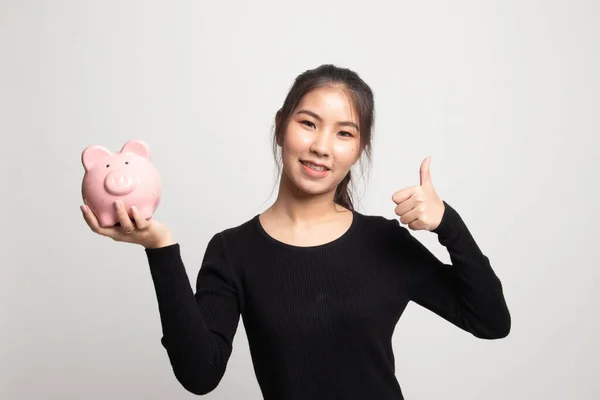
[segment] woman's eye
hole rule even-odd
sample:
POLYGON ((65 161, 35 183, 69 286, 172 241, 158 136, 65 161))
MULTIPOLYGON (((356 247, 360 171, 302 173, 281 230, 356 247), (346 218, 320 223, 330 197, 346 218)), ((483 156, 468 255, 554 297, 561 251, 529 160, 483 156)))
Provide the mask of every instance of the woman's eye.
POLYGON ((312 127, 316 126, 310 121, 304 120, 305 121, 302 121, 299 123, 312 127))
POLYGON ((353 137, 353 136, 350 132, 344 131, 339 132, 342 134, 345 134, 349 136, 347 137, 353 137))

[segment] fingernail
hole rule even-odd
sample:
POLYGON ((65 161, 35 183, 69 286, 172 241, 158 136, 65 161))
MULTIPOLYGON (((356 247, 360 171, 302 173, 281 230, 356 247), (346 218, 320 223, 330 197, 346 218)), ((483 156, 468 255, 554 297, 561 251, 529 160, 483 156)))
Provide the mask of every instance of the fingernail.
POLYGON ((83 213, 86 213, 87 211, 87 207, 85 205, 81 205, 80 208, 83 213))
POLYGON ((132 212, 136 213, 137 211, 137 210, 136 206, 132 206, 132 208, 131 206, 132 212))

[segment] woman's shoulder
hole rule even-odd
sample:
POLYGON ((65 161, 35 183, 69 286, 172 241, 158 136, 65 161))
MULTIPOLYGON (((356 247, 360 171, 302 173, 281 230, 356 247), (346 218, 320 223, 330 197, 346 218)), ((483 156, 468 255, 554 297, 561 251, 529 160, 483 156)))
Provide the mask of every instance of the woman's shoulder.
POLYGON ((224 227, 218 229, 215 235, 219 236, 228 241, 231 240, 239 240, 251 237, 257 233, 258 213, 237 223, 224 227))
POLYGON ((388 216, 383 214, 371 213, 355 212, 363 222, 367 226, 375 228, 383 228, 392 229, 400 227, 398 219, 390 215, 388 216))

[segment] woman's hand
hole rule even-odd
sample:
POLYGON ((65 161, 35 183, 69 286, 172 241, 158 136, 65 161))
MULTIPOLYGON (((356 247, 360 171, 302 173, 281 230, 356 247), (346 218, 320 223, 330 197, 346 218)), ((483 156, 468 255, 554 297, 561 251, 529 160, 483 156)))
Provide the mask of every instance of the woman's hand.
POLYGON ((93 232, 110 238, 119 242, 125 242, 137 244, 147 248, 156 248, 174 244, 170 229, 164 224, 152 219, 147 220, 140 215, 137 207, 132 207, 131 209, 134 220, 131 220, 125 207, 121 201, 117 200, 115 206, 120 226, 104 228, 100 226, 96 217, 92 211, 86 205, 82 205, 81 208, 85 220, 93 232))
POLYGON ((431 181, 430 168, 431 157, 427 157, 422 163, 420 169, 420 185, 406 188, 399 191, 393 194, 392 199, 397 205, 394 212, 401 217, 399 221, 408 225, 411 230, 425 230, 432 231, 438 227, 441 222, 445 209, 445 205, 436 192, 431 181))

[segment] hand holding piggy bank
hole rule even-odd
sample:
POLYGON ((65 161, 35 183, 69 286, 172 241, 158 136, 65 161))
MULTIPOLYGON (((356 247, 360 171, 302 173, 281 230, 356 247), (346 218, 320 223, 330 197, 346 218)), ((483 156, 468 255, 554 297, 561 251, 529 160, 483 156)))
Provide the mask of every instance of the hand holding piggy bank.
POLYGON ((138 140, 129 140, 118 153, 113 153, 99 145, 88 146, 82 153, 81 160, 85 170, 82 186, 82 195, 85 206, 81 206, 87 223, 96 232, 119 241, 135 242, 147 246, 164 241, 171 234, 164 225, 150 220, 161 201, 161 184, 158 172, 150 161, 150 150, 145 142, 138 140), (145 232, 139 237, 123 237, 134 232, 135 228, 147 230, 151 225, 155 222, 156 228, 145 232), (118 223, 121 227, 114 227, 118 223))

